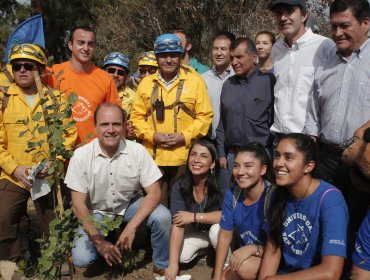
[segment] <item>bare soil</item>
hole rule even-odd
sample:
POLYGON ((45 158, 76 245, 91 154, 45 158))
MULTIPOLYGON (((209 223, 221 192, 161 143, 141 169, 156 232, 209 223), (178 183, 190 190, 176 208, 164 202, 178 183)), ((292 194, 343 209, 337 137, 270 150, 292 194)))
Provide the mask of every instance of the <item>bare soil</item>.
MULTIPOLYGON (((150 259, 151 254, 150 249, 145 251, 145 257, 140 262, 135 264, 135 268, 128 270, 123 269, 121 266, 109 267, 102 258, 100 259, 92 265, 85 269, 79 268, 75 268, 75 271, 73 279, 77 280, 86 279, 96 280, 101 279, 123 279, 127 280, 148 279, 156 279, 152 272, 153 268, 153 265, 150 259)), ((211 248, 207 257, 198 259, 187 265, 180 267, 180 275, 189 274, 192 276, 191 280, 202 280, 211 279, 212 269, 213 271, 214 255, 211 248)), ((31 256, 31 260, 36 261, 38 252, 38 245, 35 240, 39 237, 38 225, 35 219, 35 212, 34 205, 30 199, 28 205, 28 210, 31 220, 30 248, 31 256)), ((63 276, 62 279, 67 280, 72 279, 68 276, 63 276)), ((140 240, 135 244, 145 243, 146 241, 140 240)))

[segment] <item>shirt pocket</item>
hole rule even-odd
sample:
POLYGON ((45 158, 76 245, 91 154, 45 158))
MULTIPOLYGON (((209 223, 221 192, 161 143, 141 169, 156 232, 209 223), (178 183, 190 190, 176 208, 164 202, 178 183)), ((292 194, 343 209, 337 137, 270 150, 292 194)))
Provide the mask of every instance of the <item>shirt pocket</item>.
POLYGON ((118 177, 118 181, 119 187, 118 192, 126 196, 129 195, 129 196, 134 193, 137 193, 140 189, 139 177, 138 175, 130 176, 132 175, 119 174, 118 177))
POLYGON ((18 143, 26 143, 31 136, 31 132, 26 130, 28 130, 27 127, 28 126, 24 123, 28 120, 28 116, 26 114, 18 113, 8 113, 6 112, 3 116, 3 121, 6 133, 7 133, 8 142, 12 142, 14 141, 18 143), (22 136, 20 136, 21 131, 26 133, 22 136))
POLYGON ((358 106, 368 110, 370 109, 370 71, 368 71, 362 76, 360 82, 359 80, 358 85, 359 89, 357 94, 351 98, 356 97, 358 104, 358 106))
POLYGON ((194 110, 196 102, 195 96, 189 94, 184 95, 181 96, 180 101, 184 104, 180 106, 177 106, 176 113, 177 111, 177 119, 182 120, 187 122, 188 121, 193 120, 192 116, 191 116, 182 109, 181 106, 186 106, 187 110, 194 112, 194 110))
POLYGON ((246 118, 257 122, 262 122, 267 118, 267 114, 268 102, 265 97, 266 96, 251 96, 247 101, 248 104, 244 104, 244 114, 246 118))

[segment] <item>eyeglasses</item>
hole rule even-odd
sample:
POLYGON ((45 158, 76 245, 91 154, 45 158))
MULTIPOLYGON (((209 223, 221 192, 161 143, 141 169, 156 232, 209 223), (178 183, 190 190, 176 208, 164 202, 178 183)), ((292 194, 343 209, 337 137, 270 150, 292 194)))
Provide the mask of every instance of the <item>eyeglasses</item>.
POLYGON ((44 62, 45 58, 42 53, 30 45, 29 44, 25 44, 23 45, 14 45, 12 49, 11 48, 10 56, 17 54, 27 54, 36 57, 44 62))
POLYGON ((17 72, 21 70, 23 66, 26 71, 31 71, 33 70, 35 65, 32 63, 27 62, 25 63, 13 63, 12 66, 13 71, 17 72))
POLYGON ((154 74, 156 71, 156 67, 150 68, 152 67, 140 67, 139 69, 139 73, 142 75, 146 74, 148 72, 150 74, 154 74))
POLYGON ((109 74, 113 74, 117 73, 117 75, 122 76, 124 76, 126 74, 125 70, 113 68, 107 68, 106 70, 109 74))
POLYGON ((182 43, 176 40, 167 40, 165 41, 161 41, 155 44, 154 47, 155 50, 159 50, 160 51, 168 49, 171 50, 177 50, 178 48, 182 48, 181 44, 182 43))

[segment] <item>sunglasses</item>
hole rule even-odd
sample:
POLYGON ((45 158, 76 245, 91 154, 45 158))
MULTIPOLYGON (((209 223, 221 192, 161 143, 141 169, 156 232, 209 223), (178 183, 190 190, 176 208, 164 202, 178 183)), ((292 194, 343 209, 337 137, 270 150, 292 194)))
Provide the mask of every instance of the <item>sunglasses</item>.
POLYGON ((142 74, 142 75, 147 73, 148 72, 150 74, 154 74, 156 72, 156 68, 144 68, 140 67, 139 69, 139 73, 142 74))
POLYGON ((157 43, 154 45, 154 49, 155 49, 160 51, 168 49, 171 50, 175 50, 179 48, 182 48, 181 43, 181 42, 174 40, 167 40, 165 41, 161 41, 157 43))
POLYGON ((16 63, 12 64, 12 67, 13 71, 17 72, 21 70, 23 66, 26 71, 32 71, 34 68, 34 64, 32 63, 27 62, 25 63, 16 63))
POLYGON ((125 70, 113 68, 107 68, 106 70, 109 74, 113 74, 117 73, 117 75, 122 76, 124 76, 126 74, 125 70))

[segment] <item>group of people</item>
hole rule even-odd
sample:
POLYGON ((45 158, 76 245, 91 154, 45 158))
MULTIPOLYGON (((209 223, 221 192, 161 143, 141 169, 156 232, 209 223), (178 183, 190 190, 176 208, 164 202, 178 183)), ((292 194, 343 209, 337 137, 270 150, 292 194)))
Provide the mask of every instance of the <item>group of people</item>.
MULTIPOLYGON (((68 165, 64 182, 71 195, 71 207, 80 224, 71 255, 74 265, 85 268, 101 257, 111 266, 122 262, 122 255, 131 250, 140 225, 150 227, 153 272, 170 280, 176 279, 180 263, 188 263, 207 253, 210 247, 216 250, 213 279, 340 279, 351 272, 351 279, 370 279, 370 218, 369 205, 370 165, 368 145, 370 141, 370 101, 368 91, 370 56, 369 42, 370 8, 367 0, 335 0, 331 5, 329 15, 333 40, 314 33, 306 25, 308 11, 304 0, 275 0, 271 8, 282 36, 278 41, 270 31, 260 31, 255 38, 238 37, 229 32, 219 32, 213 37, 211 55, 212 67, 208 68, 191 55, 192 43, 188 32, 177 30, 157 36, 152 51, 144 52, 139 59, 137 71, 131 74, 129 58, 122 52, 113 51, 107 54, 100 69, 93 62, 97 34, 90 27, 77 27, 71 31, 68 46, 72 56, 69 61, 48 68, 45 49, 33 44, 14 45, 10 53, 10 63, 0 73, 1 100, 0 123, 0 260, 19 261, 23 256, 28 227, 27 202, 36 180, 29 178, 29 170, 48 156, 47 135, 38 129, 47 123, 47 104, 60 103, 75 91, 78 100, 73 104, 71 117, 62 120, 67 124, 75 120, 75 126, 68 125, 63 137, 65 148, 74 150, 73 157, 61 159, 68 165), (106 216, 113 220, 116 216, 124 217, 121 231, 116 241, 105 238, 93 220, 100 221, 106 216), (30 150, 27 143, 36 139, 43 146, 38 150, 30 150)), ((54 218, 53 191, 33 199, 42 233, 48 236, 48 224, 54 218)), ((47 185, 47 165, 35 178, 47 185)))

